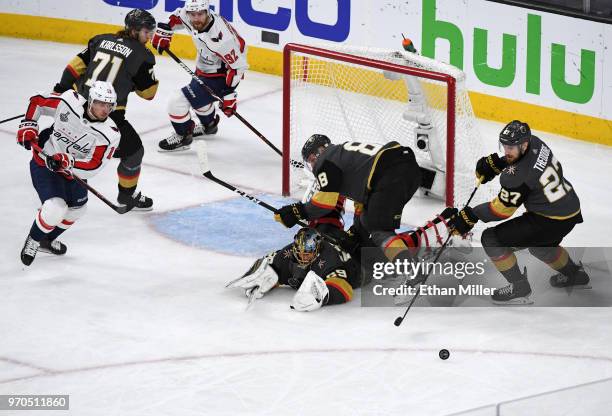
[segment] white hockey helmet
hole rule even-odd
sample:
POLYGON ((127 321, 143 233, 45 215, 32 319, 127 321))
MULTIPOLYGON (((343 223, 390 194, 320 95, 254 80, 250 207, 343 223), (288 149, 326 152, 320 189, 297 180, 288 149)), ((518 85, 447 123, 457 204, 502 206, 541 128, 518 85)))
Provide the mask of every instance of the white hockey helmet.
POLYGON ((209 8, 209 5, 210 1, 208 0, 186 0, 184 7, 185 11, 188 12, 197 12, 204 11, 208 12, 209 8))
POLYGON ((113 86, 111 83, 104 81, 95 81, 89 90, 88 100, 88 104, 90 107, 94 100, 106 103, 111 103, 112 105, 111 112, 115 110, 117 101, 117 95, 113 86))

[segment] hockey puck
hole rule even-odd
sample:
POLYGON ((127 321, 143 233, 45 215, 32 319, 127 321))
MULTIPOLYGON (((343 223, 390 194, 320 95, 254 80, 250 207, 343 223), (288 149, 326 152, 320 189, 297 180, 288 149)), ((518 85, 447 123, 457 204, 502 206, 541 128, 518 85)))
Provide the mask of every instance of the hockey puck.
POLYGON ((445 360, 449 358, 450 354, 448 350, 446 349, 441 349, 439 352, 439 358, 443 360, 445 360))
POLYGON ((400 326, 403 320, 403 318, 401 317, 397 317, 395 321, 394 320, 394 325, 398 327, 400 326))

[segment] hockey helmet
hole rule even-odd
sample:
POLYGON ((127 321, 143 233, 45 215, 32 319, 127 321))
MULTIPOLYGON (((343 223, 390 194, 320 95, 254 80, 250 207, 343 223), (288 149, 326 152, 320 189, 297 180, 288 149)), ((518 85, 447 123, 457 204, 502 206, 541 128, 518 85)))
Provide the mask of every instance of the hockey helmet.
POLYGON ((108 82, 98 80, 93 83, 89 90, 88 101, 88 107, 92 105, 93 101, 98 101, 112 104, 111 112, 115 110, 116 107, 117 97, 115 90, 112 84, 108 82))
POLYGON ((305 267, 311 264, 315 260, 319 253, 322 237, 314 228, 301 228, 294 238, 294 242, 292 246, 292 252, 296 260, 300 266, 305 267))
POLYGON ((499 136, 499 141, 501 145, 513 146, 528 142, 531 136, 531 133, 529 125, 518 120, 513 120, 504 127, 499 136))
POLYGON ((187 0, 184 6, 184 10, 187 12, 197 12, 204 11, 208 12, 209 8, 209 0, 187 0))
POLYGON ((302 148, 302 152, 301 152, 303 160, 307 162, 310 156, 316 153, 320 147, 326 147, 331 144, 331 140, 327 136, 320 134, 314 134, 308 138, 302 148))
POLYGON ((147 11, 143 9, 134 9, 127 13, 125 20, 125 26, 126 30, 133 30, 140 31, 143 27, 151 31, 156 29, 156 21, 152 14, 147 11))

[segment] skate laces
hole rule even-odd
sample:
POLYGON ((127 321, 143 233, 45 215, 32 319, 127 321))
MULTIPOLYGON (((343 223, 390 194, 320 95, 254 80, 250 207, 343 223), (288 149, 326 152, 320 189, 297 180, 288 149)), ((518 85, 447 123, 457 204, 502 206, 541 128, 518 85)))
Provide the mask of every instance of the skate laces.
POLYGON ((28 237, 28 238, 25 245, 24 254, 33 257, 35 256, 38 250, 40 243, 34 240, 30 237, 28 237))
POLYGON ((501 295, 507 295, 512 294, 513 290, 513 285, 511 282, 509 285, 499 289, 498 292, 501 295))
POLYGON ((173 134, 166 139, 166 140, 168 143, 169 144, 175 144, 179 143, 183 140, 183 136, 181 136, 175 133, 173 133, 173 134))

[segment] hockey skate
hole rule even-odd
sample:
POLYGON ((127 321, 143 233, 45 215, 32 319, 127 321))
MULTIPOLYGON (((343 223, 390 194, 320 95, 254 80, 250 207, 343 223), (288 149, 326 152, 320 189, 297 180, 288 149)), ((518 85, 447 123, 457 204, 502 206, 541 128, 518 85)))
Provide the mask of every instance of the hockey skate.
POLYGON ((193 137, 191 133, 184 136, 179 135, 175 131, 169 137, 160 141, 158 151, 161 152, 171 152, 189 150, 190 146, 193 141, 193 137))
POLYGON ((523 275, 524 279, 520 280, 502 288, 496 289, 491 297, 493 303, 500 305, 522 305, 533 304, 533 300, 529 297, 532 293, 530 285, 527 279, 526 269, 523 275))
POLYGON ((57 240, 49 241, 45 239, 40 241, 39 251, 55 255, 64 255, 67 251, 67 246, 61 242, 57 240))
POLYGON ((589 276, 585 271, 583 266, 580 261, 578 268, 575 273, 570 276, 566 276, 560 273, 554 275, 550 277, 550 282, 551 286, 558 288, 568 287, 580 289, 591 289, 590 280, 589 276))
POLYGON ((136 194, 129 194, 121 191, 118 195, 117 200, 119 204, 126 205, 128 204, 128 202, 134 203, 133 211, 151 211, 153 208, 153 203, 152 199, 143 195, 139 192, 136 194))
POLYGON ((21 251, 21 260, 24 265, 29 266, 34 260, 39 248, 40 244, 39 242, 35 240, 29 235, 26 239, 23 247, 21 251))
POLYGON ((204 138, 201 136, 213 135, 217 133, 218 129, 218 125, 220 121, 219 115, 216 115, 212 122, 206 125, 199 124, 194 127, 193 134, 193 138, 199 138, 197 139, 204 138))

